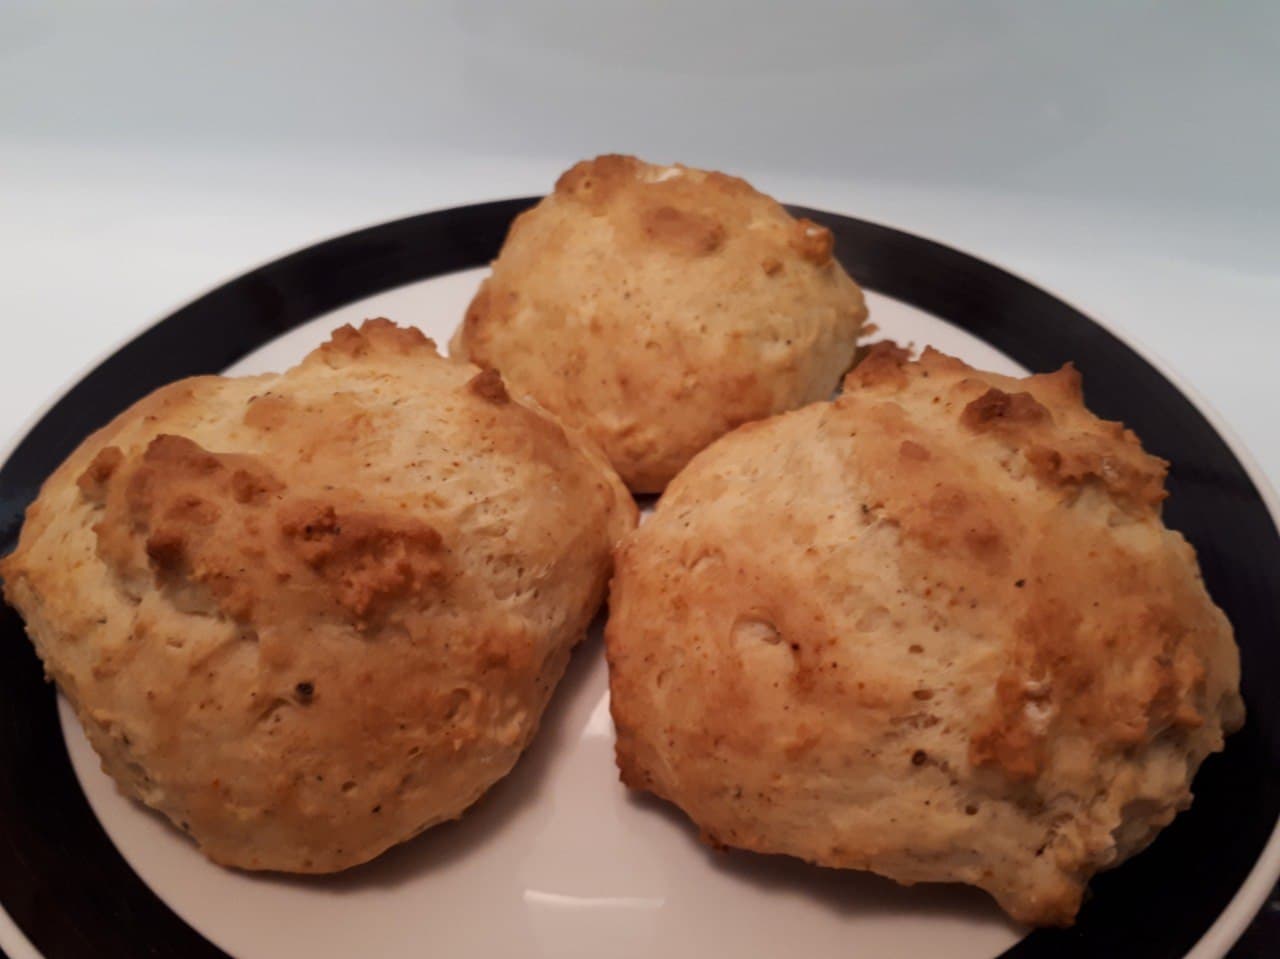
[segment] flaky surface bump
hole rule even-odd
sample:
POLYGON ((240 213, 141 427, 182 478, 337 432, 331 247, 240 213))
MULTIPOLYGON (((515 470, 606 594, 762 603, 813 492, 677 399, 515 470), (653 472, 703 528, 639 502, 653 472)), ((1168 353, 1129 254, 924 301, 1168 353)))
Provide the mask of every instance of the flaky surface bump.
POLYGON ((420 332, 377 320, 335 331, 331 340, 283 375, 185 379, 150 394, 84 442, 49 480, 27 514, 18 549, 0 565, 7 599, 21 612, 46 669, 74 706, 106 770, 125 791, 165 814, 217 862, 252 869, 323 872, 349 867, 463 810, 509 770, 536 729, 546 702, 602 598, 613 541, 634 523, 634 503, 597 453, 571 438, 557 423, 509 398, 497 374, 443 359, 420 332))
POLYGON ((618 760, 624 782, 679 804, 713 842, 879 873, 902 882, 960 881, 984 887, 1015 918, 1038 925, 1072 921, 1089 877, 1140 850, 1191 801, 1190 782, 1201 762, 1243 720, 1237 651, 1230 626, 1205 591, 1192 548, 1160 521, 1166 463, 1146 454, 1132 433, 1087 413, 1074 369, 1019 380, 980 372, 932 350, 913 363, 900 351, 883 347, 854 369, 840 398, 737 430, 700 454, 670 486, 651 520, 627 538, 617 552, 607 637, 618 760))
POLYGON ((679 166, 660 167, 626 156, 603 156, 567 170, 551 195, 516 219, 502 249, 451 344, 452 353, 499 370, 517 392, 526 393, 570 423, 587 431, 598 442, 630 488, 639 492, 659 492, 693 454, 733 427, 829 396, 849 366, 866 312, 861 292, 833 257, 831 231, 811 222, 792 218, 779 204, 736 177, 679 166))

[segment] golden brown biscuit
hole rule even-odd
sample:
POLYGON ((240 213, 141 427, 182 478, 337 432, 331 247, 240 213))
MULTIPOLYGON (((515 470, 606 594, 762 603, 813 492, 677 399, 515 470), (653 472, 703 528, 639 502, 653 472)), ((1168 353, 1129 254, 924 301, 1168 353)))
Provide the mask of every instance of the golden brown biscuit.
POLYGON ((777 203, 738 178, 681 166, 659 167, 626 156, 605 156, 578 164, 560 178, 552 195, 516 219, 489 277, 480 288, 451 344, 452 353, 499 370, 513 387, 592 435, 634 492, 659 492, 698 450, 737 425, 828 397, 849 365, 866 311, 861 291, 832 256, 833 235, 824 227, 792 217, 777 203))
POLYGON ((155 391, 84 442, 49 480, 29 510, 17 550, 0 565, 6 597, 22 614, 46 669, 73 704, 102 762, 124 791, 166 814, 216 862, 252 869, 325 873, 358 864, 435 823, 457 816, 511 768, 537 728, 543 708, 603 596, 613 542, 634 523, 634 504, 605 462, 550 419, 508 398, 498 375, 444 359, 420 332, 377 320, 336 330, 331 340, 283 375, 191 378, 155 391))
POLYGON ((618 761, 624 782, 680 805, 713 842, 880 873, 901 882, 960 881, 986 888, 1014 918, 1039 925, 1072 922, 1089 877, 1141 850, 1191 799, 1189 783, 1199 765, 1243 720, 1237 651, 1230 625, 1205 592, 1192 548, 1160 521, 1166 463, 1143 452, 1135 435, 1086 411, 1074 369, 1019 380, 982 372, 934 351, 908 363, 902 352, 882 347, 852 371, 840 398, 737 430, 700 454, 670 486, 651 519, 618 549, 607 636, 618 761))

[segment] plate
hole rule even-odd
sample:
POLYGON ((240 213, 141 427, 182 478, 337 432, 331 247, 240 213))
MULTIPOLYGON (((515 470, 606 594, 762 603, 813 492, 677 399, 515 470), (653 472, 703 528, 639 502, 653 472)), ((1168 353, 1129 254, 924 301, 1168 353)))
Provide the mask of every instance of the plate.
MULTIPOLYGON (((0 611, 0 901, 12 922, 0 922, 0 942, 12 955, 237 957, 458 956, 770 956, 782 953, 892 957, 1222 956, 1245 928, 1280 874, 1280 546, 1275 499, 1254 467, 1201 404, 1133 346, 1060 300, 1005 271, 936 243, 864 221, 797 208, 834 231, 839 258, 868 291, 873 319, 885 335, 954 352, 974 364, 1008 373, 1053 369, 1071 359, 1083 371, 1089 407, 1136 430, 1149 450, 1172 461, 1166 519, 1196 546, 1210 593, 1233 621, 1241 649, 1248 722, 1199 772, 1195 803, 1142 855, 1097 879, 1073 929, 1029 931, 1012 924, 978 891, 944 884, 904 888, 871 875, 820 869, 790 859, 705 849, 686 820, 667 805, 627 794, 617 779, 599 628, 579 647, 533 745, 511 774, 464 816, 347 873, 321 879, 246 874, 214 867, 160 817, 122 797, 103 773, 72 714, 47 683, 14 611, 0 611)), ((536 201, 527 197, 424 214, 329 240, 255 270, 201 297, 132 340, 87 375, 40 417, 0 470, 0 553, 12 549, 24 510, 44 479, 84 436, 152 388, 186 375, 282 369, 324 339, 334 326, 381 314, 416 325, 445 344, 514 215, 536 201)))

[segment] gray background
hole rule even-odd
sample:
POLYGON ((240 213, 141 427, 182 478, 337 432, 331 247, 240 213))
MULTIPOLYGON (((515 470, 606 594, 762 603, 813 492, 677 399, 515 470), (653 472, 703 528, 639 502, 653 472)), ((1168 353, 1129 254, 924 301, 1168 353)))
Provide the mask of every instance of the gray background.
POLYGON ((1280 5, 1264 3, 833 3, 623 2, 439 3, 40 3, 0 0, 0 310, 9 348, 0 351, 0 436, 10 436, 35 406, 103 351, 196 293, 260 261, 335 232, 439 205, 547 189, 558 171, 580 157, 613 150, 724 168, 747 175, 782 198, 887 221, 997 259, 1135 335, 1203 391, 1242 433, 1273 476, 1280 473, 1280 447, 1270 427, 1279 282, 1280 190, 1272 174, 1280 157, 1280 5))

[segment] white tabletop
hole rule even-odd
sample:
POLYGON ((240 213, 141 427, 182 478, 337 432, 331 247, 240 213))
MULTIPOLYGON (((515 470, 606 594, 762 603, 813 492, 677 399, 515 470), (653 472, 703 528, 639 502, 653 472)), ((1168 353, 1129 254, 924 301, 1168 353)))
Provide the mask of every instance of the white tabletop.
POLYGON ((1145 343, 1221 411, 1272 476, 1280 477, 1275 358, 1280 352, 1280 193, 1274 175, 1280 155, 1280 16, 1271 5, 1033 9, 1037 4, 920 5, 790 4, 787 13, 730 3, 539 2, 502 9, 500 3, 318 5, 11 3, 0 7, 0 440, 103 353, 203 290, 279 254, 335 233, 429 208, 547 190, 560 170, 582 156, 613 150, 725 168, 784 199, 877 220, 933 237, 1005 265, 1145 343))

